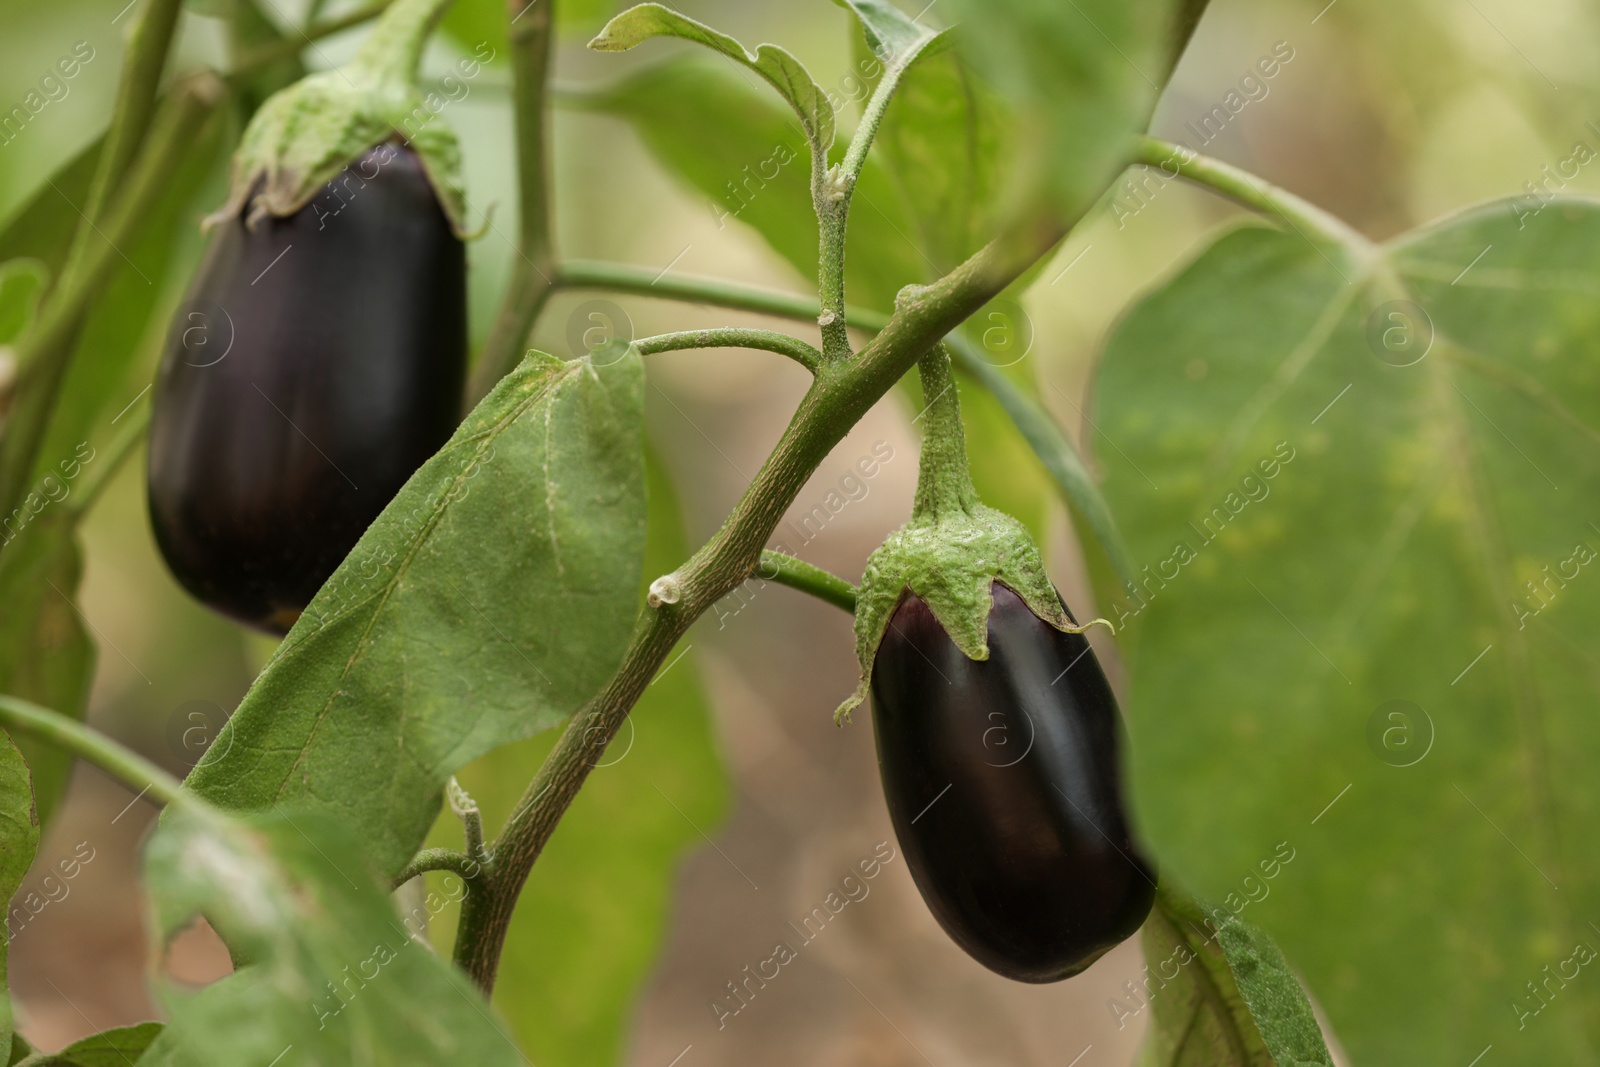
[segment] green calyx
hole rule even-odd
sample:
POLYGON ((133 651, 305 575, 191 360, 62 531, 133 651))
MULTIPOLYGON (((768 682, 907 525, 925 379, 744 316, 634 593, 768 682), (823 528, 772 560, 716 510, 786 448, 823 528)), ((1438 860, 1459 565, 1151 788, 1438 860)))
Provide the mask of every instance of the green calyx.
POLYGON ((459 143, 453 131, 438 116, 447 102, 417 85, 416 74, 425 41, 451 0, 396 0, 382 16, 352 62, 342 69, 315 73, 269 97, 253 116, 234 155, 228 201, 205 222, 210 225, 246 214, 248 224, 264 216, 284 217, 296 213, 372 147, 395 139, 415 151, 457 235, 467 236, 459 143))
POLYGON ((923 599, 958 648, 972 660, 988 659, 987 622, 992 605, 992 584, 998 580, 1015 592, 1038 617, 1064 632, 1081 632, 1088 627, 1074 625, 1046 572, 1042 556, 1026 527, 1013 517, 979 502, 970 478, 956 390, 948 354, 940 346, 918 364, 926 405, 918 420, 926 420, 916 500, 911 519, 869 556, 858 592, 854 626, 861 673, 856 690, 836 709, 835 722, 844 722, 868 695, 874 658, 894 611, 907 594, 923 599))

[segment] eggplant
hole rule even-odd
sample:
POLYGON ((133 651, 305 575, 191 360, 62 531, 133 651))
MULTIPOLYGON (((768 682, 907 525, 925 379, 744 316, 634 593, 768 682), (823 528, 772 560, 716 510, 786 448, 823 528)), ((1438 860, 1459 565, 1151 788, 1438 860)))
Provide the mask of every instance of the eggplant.
POLYGON ((976 960, 1009 979, 1038 983, 1064 979, 1080 972, 1139 928, 1153 905, 1156 875, 1132 842, 1121 796, 1119 757, 1123 731, 1116 702, 1101 668, 1082 633, 1064 633, 1037 617, 1017 593, 995 581, 987 627, 989 659, 972 660, 957 647, 925 601, 907 591, 895 608, 875 656, 871 676, 872 712, 881 778, 891 819, 917 887, 943 929, 976 960))
POLYGON ((236 620, 283 634, 413 472, 446 442, 459 420, 467 347, 465 251, 416 153, 388 142, 373 147, 316 197, 289 216, 248 219, 249 205, 220 224, 172 329, 157 376, 148 459, 148 506, 158 547, 175 577, 197 599, 236 620))

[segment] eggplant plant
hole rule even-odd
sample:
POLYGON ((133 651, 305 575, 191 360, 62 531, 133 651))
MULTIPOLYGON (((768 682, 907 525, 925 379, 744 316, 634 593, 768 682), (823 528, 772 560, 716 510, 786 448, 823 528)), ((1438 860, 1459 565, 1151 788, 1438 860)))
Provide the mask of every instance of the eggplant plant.
MULTIPOLYGON (((688 657, 693 626, 759 579, 848 612, 859 673, 854 691, 807 695, 857 745, 874 744, 892 831, 842 886, 905 870, 972 982, 1103 983, 1109 1027, 1142 1026, 1141 1066, 1600 1064, 1600 983, 1583 972, 1600 942, 1600 872, 1581 844, 1594 830, 1600 581, 1585 576, 1600 550, 1600 207, 1548 183, 1379 242, 1290 191, 1201 150, 1304 51, 1280 41, 1197 126, 1170 140, 1156 109, 1208 16, 1204 0, 958 1, 914 11, 887 0, 799 0, 848 24, 848 74, 835 86, 777 43, 752 46, 659 2, 605 12, 591 50, 660 54, 556 85, 557 37, 595 11, 567 0, 390 0, 336 11, 146 0, 131 8, 109 125, 0 226, 0 893, 16 899, 0 952, 37 911, 25 883, 80 760, 163 810, 140 858, 156 1019, 40 1051, 29 1019, 0 997, 0 1045, 14 1065, 422 1065, 620 1062, 636 997, 662 944, 675 866, 723 811, 727 784, 688 657), (226 723, 176 721, 186 777, 86 721, 100 643, 78 528, 141 448, 148 523, 170 579, 209 610, 280 639, 226 723), (813 294, 561 253, 556 236, 570 175, 623 169, 553 127, 556 108, 626 121, 660 167, 816 287, 813 294), (1000 310, 1050 301, 1111 219, 1119 230, 1175 182, 1207 190, 1250 213, 1124 309, 1101 351, 1079 434, 1058 421, 1046 371, 991 338, 1000 310), (722 524, 697 547, 682 539, 673 480, 647 443, 647 366, 658 354, 715 349, 783 357, 809 386, 722 524), (836 447, 876 406, 900 401, 921 440, 915 500, 850 583, 785 550, 780 523, 836 447), (668 334, 580 328, 564 357, 533 346, 554 300, 577 292, 681 304, 706 324, 668 334), (176 940, 203 920, 227 947, 231 973, 195 988, 163 966, 176 940), (479 151, 515 160, 515 221, 496 221, 462 163, 479 151), (472 345, 474 239, 510 245, 509 269, 472 345), (449 109, 492 81, 512 120, 495 138, 449 109), (222 20, 229 51, 208 65, 174 43, 200 20, 222 20), (668 738, 624 772, 594 775, 626 755, 641 720, 668 738), (1118 946, 1137 936, 1145 965, 1125 980, 1104 980, 1118 946), (361 44, 339 64, 318 43, 352 32, 361 44)), ((710 998, 709 1031, 721 1030, 797 956, 789 941, 710 998)), ((55 94, 13 113, 20 138, 55 94)), ((819 1038, 781 1063, 827 1055, 819 1038)))

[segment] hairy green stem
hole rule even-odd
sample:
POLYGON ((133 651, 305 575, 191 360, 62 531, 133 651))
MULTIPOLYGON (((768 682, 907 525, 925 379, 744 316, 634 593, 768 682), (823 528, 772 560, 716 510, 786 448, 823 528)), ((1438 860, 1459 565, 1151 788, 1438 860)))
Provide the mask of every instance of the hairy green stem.
POLYGON ((925 407, 918 417, 924 423, 918 483, 913 508, 913 518, 935 519, 944 514, 972 511, 978 503, 976 490, 971 479, 959 403, 959 398, 948 352, 943 345, 936 345, 917 363, 925 407))
POLYGON ((551 295, 556 274, 550 191, 547 96, 556 0, 507 0, 511 39, 512 93, 517 151, 519 230, 517 252, 502 302, 479 357, 466 398, 469 409, 521 360, 531 328, 551 295))
POLYGON ((241 56, 226 76, 230 84, 237 85, 249 77, 282 61, 296 57, 306 48, 315 42, 363 24, 382 15, 395 0, 378 0, 331 19, 315 22, 290 37, 250 50, 241 56))
POLYGON ((123 189, 112 203, 98 241, 85 255, 81 268, 66 277, 62 286, 49 295, 38 320, 17 348, 18 376, 14 401, 0 445, 0 515, 8 515, 23 498, 90 303, 100 296, 121 259, 120 248, 131 244, 166 191, 171 174, 184 162, 185 154, 223 100, 224 86, 216 76, 201 72, 173 91, 158 117, 145 146, 123 189))
POLYGON ((49 709, 13 697, 0 695, 0 725, 10 731, 24 733, 42 742, 70 753, 103 770, 129 787, 166 805, 193 806, 203 804, 198 798, 183 792, 181 782, 161 768, 106 736, 75 720, 49 709))
POLYGON ((121 73, 117 101, 75 235, 59 279, 63 287, 81 268, 95 237, 95 227, 102 222, 109 205, 139 153, 156 114, 160 82, 183 6, 182 0, 147 0, 132 28, 121 73))
POLYGON ((736 347, 767 351, 787 356, 815 374, 822 361, 822 353, 808 343, 781 332, 749 328, 714 328, 668 333, 639 339, 634 343, 642 355, 686 349, 736 347))
POLYGON ((719 531, 673 574, 681 593, 677 602, 641 610, 619 669, 601 692, 574 715, 501 832, 483 894, 464 899, 454 959, 484 990, 492 990, 501 951, 517 898, 533 864, 587 776, 654 675, 696 618, 748 577, 760 564, 761 554, 779 519, 829 452, 859 420, 932 346, 1007 286, 1060 239, 1063 231, 1053 223, 1042 223, 993 242, 938 282, 901 290, 892 319, 852 360, 824 364, 781 438, 719 531))
POLYGON ((1248 208, 1283 222, 1311 242, 1346 255, 1359 265, 1369 265, 1381 257, 1381 252, 1373 242, 1327 211, 1241 168, 1197 153, 1187 147, 1151 137, 1142 137, 1137 141, 1132 162, 1160 169, 1170 176, 1178 176, 1225 196, 1248 208))
MULTIPOLYGON (((1054 417, 988 360, 970 340, 958 332, 944 338, 958 368, 975 379, 996 397, 1065 497, 1077 505, 1121 577, 1130 582, 1137 574, 1109 508, 1082 460, 1054 417)), ((560 288, 588 288, 746 311, 813 323, 821 309, 815 301, 804 296, 709 278, 676 274, 657 280, 657 272, 628 265, 586 261, 564 263, 556 282, 560 288)), ((882 330, 890 317, 873 309, 849 306, 846 314, 851 327, 871 332, 882 330)))
POLYGON ((814 565, 785 554, 763 549, 756 576, 765 581, 769 581, 801 591, 853 614, 856 606, 857 588, 844 579, 814 565))
POLYGON ((466 854, 445 848, 429 848, 419 851, 413 858, 391 882, 391 890, 399 888, 420 875, 436 871, 448 871, 458 874, 465 882, 470 883, 483 874, 483 865, 466 854))

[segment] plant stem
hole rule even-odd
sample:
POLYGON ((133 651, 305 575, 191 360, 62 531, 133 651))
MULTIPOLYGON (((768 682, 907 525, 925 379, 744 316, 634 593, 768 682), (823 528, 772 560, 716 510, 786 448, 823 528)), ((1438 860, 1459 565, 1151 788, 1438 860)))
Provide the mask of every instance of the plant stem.
POLYGON ((482 865, 464 853, 445 848, 421 849, 391 883, 391 890, 397 889, 418 876, 432 871, 449 871, 457 874, 469 884, 483 873, 482 865))
POLYGON ((310 25, 303 31, 295 31, 294 36, 251 50, 240 57, 226 77, 230 84, 237 85, 250 76, 279 62, 296 57, 307 47, 314 42, 363 24, 382 15, 394 0, 379 0, 340 16, 310 25))
POLYGON ((925 419, 918 482, 913 509, 913 519, 935 519, 944 514, 971 511, 979 501, 971 479, 959 404, 959 395, 951 369, 949 354, 943 345, 936 345, 917 363, 925 406, 919 417, 925 419))
POLYGON ((1349 256, 1356 264, 1368 265, 1381 258, 1381 252, 1374 243, 1334 215, 1282 188, 1271 184, 1246 170, 1195 152, 1184 146, 1151 137, 1142 137, 1137 142, 1132 162, 1162 169, 1168 175, 1175 174, 1229 198, 1250 209, 1281 220, 1308 240, 1349 256))
POLYGON ((8 730, 24 733, 40 741, 68 752, 100 768, 129 787, 149 795, 164 804, 189 806, 200 803, 198 799, 183 793, 181 782, 161 768, 106 736, 62 714, 13 697, 0 695, 0 725, 8 730))
POLYGON ((601 692, 575 714, 500 833, 483 893, 464 899, 454 960, 486 991, 491 990, 517 897, 535 861, 589 773, 664 660, 695 619, 753 572, 778 521, 830 450, 924 353, 1053 247, 1063 234, 1054 222, 1043 222, 991 243, 938 282, 902 289, 892 319, 852 360, 824 364, 780 440, 720 530, 673 574, 682 593, 677 602, 641 610, 620 667, 601 692))
POLYGON ((98 225, 140 150, 156 113, 159 84, 183 6, 182 0, 148 0, 132 28, 122 69, 116 105, 74 238, 60 276, 60 287, 65 287, 82 266, 98 225))
POLYGON ((551 295, 556 271, 550 202, 547 90, 554 30, 554 0, 507 0, 511 31, 512 94, 517 148, 519 228, 518 253, 499 309, 478 360, 466 398, 468 408, 487 394, 498 380, 515 367, 522 355, 532 326, 551 295))
POLYGON ((856 606, 857 590, 851 583, 823 569, 789 555, 765 549, 761 554, 756 577, 801 591, 853 614, 856 606))
POLYGON ((143 441, 151 419, 151 405, 145 404, 116 430, 112 439, 105 447, 105 458, 78 485, 76 494, 69 506, 79 520, 89 511, 129 457, 137 451, 137 446, 143 441))
POLYGON ((781 332, 746 328, 715 328, 668 333, 640 339, 634 343, 642 356, 661 352, 702 348, 737 347, 768 351, 787 356, 815 374, 822 361, 822 353, 805 342, 781 332))
POLYGON ((91 301, 102 293, 111 274, 122 260, 118 249, 131 243, 168 187, 168 180, 223 98, 224 86, 214 74, 200 73, 172 91, 121 194, 113 201, 105 226, 100 228, 103 240, 86 253, 80 268, 64 278, 62 286, 51 293, 37 321, 17 349, 18 378, 13 404, 0 445, 0 515, 10 514, 23 497, 58 395, 72 358, 74 345, 91 301))
MULTIPOLYGON (((589 288, 760 313, 814 324, 822 310, 818 301, 806 296, 715 279, 674 273, 664 276, 647 268, 599 261, 569 260, 561 264, 555 280, 557 288, 589 288)), ((851 305, 845 311, 850 326, 876 331, 888 322, 887 314, 851 305)))
MULTIPOLYGON (((1083 461, 1052 415, 982 356, 968 339, 958 332, 944 338, 958 368, 978 380, 997 399, 1046 468, 1064 497, 1076 505, 1104 548, 1115 570, 1127 582, 1137 575, 1110 510, 1083 461)), ((589 261, 573 261, 563 264, 556 285, 561 288, 590 288, 760 313, 805 322, 814 322, 821 309, 814 300, 798 295, 710 278, 676 274, 657 280, 657 272, 629 265, 589 261)), ((883 329, 890 317, 873 309, 849 306, 846 313, 850 327, 873 332, 883 329)))

